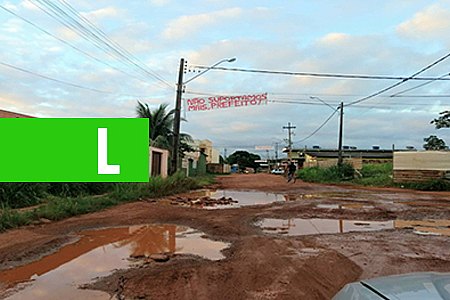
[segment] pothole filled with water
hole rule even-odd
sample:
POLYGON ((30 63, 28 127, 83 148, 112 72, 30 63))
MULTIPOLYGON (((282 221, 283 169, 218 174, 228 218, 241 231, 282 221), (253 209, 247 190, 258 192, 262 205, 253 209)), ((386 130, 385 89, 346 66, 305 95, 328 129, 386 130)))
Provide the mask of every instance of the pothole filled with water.
POLYGON ((0 272, 0 295, 9 299, 111 299, 107 293, 98 291, 78 289, 78 286, 91 282, 92 279, 109 275, 115 270, 128 268, 135 264, 137 258, 155 261, 165 261, 178 254, 188 254, 197 255, 210 260, 219 260, 224 258, 221 251, 229 246, 229 244, 203 238, 203 233, 190 228, 173 225, 141 225, 137 226, 123 227, 84 231, 79 234, 80 238, 77 242, 64 246, 57 252, 32 263, 0 272))
POLYGON ((169 204, 174 205, 188 206, 207 209, 215 209, 236 208, 245 206, 270 204, 276 202, 286 201, 285 196, 281 194, 269 193, 254 191, 221 190, 220 190, 202 190, 193 192, 185 196, 178 196, 170 197, 166 200, 169 204))
POLYGON ((358 221, 346 220, 324 219, 302 219, 296 218, 284 220, 282 219, 272 219, 263 219, 259 225, 263 230, 264 232, 282 234, 293 236, 304 235, 329 234, 343 233, 357 231, 370 231, 388 229, 392 229, 394 221, 358 221))
POLYGON ((352 232, 377 231, 381 230, 410 228, 415 233, 425 235, 437 235, 450 236, 450 220, 436 220, 414 221, 402 220, 380 221, 337 220, 335 219, 320 219, 316 218, 310 219, 302 219, 298 218, 288 219, 275 219, 267 218, 256 224, 261 227, 265 233, 272 233, 293 236, 327 234, 334 234, 352 232))
POLYGON ((348 203, 344 204, 317 204, 316 206, 317 208, 328 209, 373 209, 374 207, 373 205, 369 205, 360 203, 348 203))

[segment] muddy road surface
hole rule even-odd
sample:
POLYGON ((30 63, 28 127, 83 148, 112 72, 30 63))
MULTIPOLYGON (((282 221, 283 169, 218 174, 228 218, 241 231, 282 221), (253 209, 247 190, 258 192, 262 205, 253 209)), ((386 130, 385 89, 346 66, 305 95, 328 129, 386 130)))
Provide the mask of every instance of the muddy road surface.
POLYGON ((0 233, 0 298, 11 299, 313 299, 331 299, 335 293, 347 283, 366 278, 420 271, 450 272, 450 193, 429 193, 406 190, 311 184, 302 182, 286 183, 282 176, 263 174, 245 174, 219 177, 218 183, 206 190, 154 200, 148 199, 121 205, 107 210, 55 222, 49 222, 0 233))

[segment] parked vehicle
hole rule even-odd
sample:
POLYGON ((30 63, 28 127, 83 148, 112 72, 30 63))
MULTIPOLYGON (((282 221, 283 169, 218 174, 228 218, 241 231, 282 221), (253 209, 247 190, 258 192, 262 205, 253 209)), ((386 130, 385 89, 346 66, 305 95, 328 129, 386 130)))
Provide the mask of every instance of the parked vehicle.
POLYGON ((280 168, 276 169, 272 169, 271 171, 271 174, 283 175, 285 172, 285 170, 280 168))
POLYGON ((426 272, 413 273, 375 278, 347 284, 339 293, 334 296, 333 300, 376 300, 385 299, 408 300, 445 300, 450 299, 450 273, 426 272))

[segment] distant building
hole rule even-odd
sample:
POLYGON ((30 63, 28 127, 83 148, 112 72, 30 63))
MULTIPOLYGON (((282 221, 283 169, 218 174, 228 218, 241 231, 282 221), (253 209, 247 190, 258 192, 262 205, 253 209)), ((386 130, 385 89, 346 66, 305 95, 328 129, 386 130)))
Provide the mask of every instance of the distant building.
MULTIPOLYGON (((313 167, 317 166, 322 167, 328 167, 336 164, 339 156, 339 151, 336 149, 320 149, 314 148, 312 149, 293 149, 291 155, 292 159, 302 163, 304 167, 313 167)), ((347 147, 343 150, 342 154, 344 161, 351 163, 355 168, 360 169, 363 164, 374 163, 381 163, 392 162, 393 156, 393 150, 376 149, 362 150, 355 147, 347 147)), ((288 152, 286 150, 282 152, 288 152)))
POLYGON ((156 176, 160 176, 164 178, 168 176, 168 169, 169 151, 167 150, 154 147, 150 147, 149 156, 150 154, 149 160, 149 164, 150 176, 152 177, 156 176))
POLYGON ((206 139, 202 140, 195 140, 191 145, 194 149, 204 153, 206 154, 206 162, 216 164, 220 163, 220 153, 217 149, 213 148, 213 144, 210 140, 206 139))

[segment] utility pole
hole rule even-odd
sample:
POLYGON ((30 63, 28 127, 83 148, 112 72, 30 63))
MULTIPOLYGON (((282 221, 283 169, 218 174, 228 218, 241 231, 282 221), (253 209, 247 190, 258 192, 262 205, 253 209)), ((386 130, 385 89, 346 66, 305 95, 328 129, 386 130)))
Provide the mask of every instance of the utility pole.
POLYGON ((288 154, 288 158, 291 159, 292 151, 292 134, 291 129, 295 129, 296 128, 295 126, 291 126, 291 124, 292 123, 288 122, 288 126, 283 126, 283 129, 287 129, 288 131, 288 146, 289 150, 288 154))
POLYGON ((174 174, 178 170, 179 160, 178 158, 179 154, 180 132, 181 114, 181 103, 183 88, 183 81, 184 67, 185 63, 184 58, 181 58, 180 63, 179 70, 177 87, 176 94, 176 102, 174 115, 173 134, 173 144, 171 164, 171 169, 170 174, 174 174))
POLYGON ((275 158, 277 166, 278 166, 278 144, 280 143, 275 143, 275 158))
POLYGON ((338 150, 338 166, 342 166, 343 162, 342 144, 343 136, 343 109, 344 107, 343 102, 341 102, 339 107, 340 111, 340 118, 339 131, 338 150))

